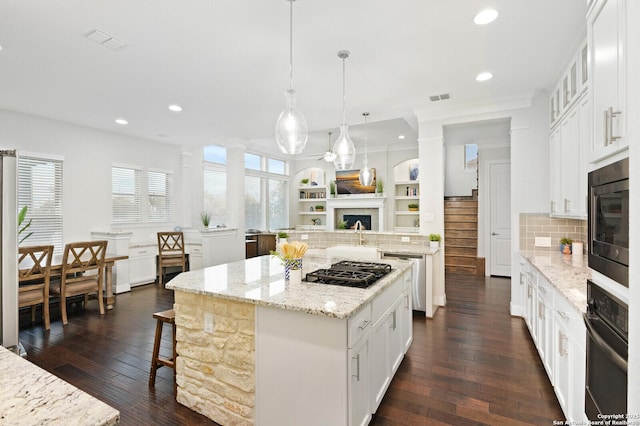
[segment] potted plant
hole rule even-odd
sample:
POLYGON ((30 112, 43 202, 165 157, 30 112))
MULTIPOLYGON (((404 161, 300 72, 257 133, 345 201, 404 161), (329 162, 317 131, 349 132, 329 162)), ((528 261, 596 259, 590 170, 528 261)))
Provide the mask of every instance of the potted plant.
POLYGON ((205 211, 204 211, 200 213, 200 216, 201 222, 204 228, 206 229, 208 228, 210 223, 211 215, 209 212, 205 211))
POLYGON ((564 254, 571 254, 572 252, 572 245, 573 241, 572 239, 567 237, 564 237, 560 239, 560 251, 564 254))
POLYGON ((408 204, 408 210, 411 211, 418 211, 419 209, 419 204, 417 203, 412 203, 408 204))
POLYGON ((329 191, 332 198, 335 197, 336 193, 336 183, 335 181, 331 181, 329 184, 329 191))
POLYGON ((311 221, 313 225, 321 225, 321 219, 319 218, 312 218, 311 221))
POLYGON ((315 211, 324 211, 324 205, 316 205, 315 207, 315 211))
POLYGON ((440 243, 441 238, 440 234, 431 234, 429 235, 430 247, 432 249, 437 249, 439 246, 439 241, 440 243))
POLYGON ((376 179, 376 196, 382 196, 384 189, 384 185, 382 180, 380 179, 376 179))
POLYGON ((300 182, 302 186, 308 185, 310 180, 309 178, 302 178, 300 182))
POLYGON ((338 223, 337 228, 342 230, 347 229, 348 222, 344 220, 339 220, 338 223))
POLYGON ((287 242, 288 235, 286 232, 282 232, 282 231, 277 233, 278 241, 279 243, 283 243, 287 242))

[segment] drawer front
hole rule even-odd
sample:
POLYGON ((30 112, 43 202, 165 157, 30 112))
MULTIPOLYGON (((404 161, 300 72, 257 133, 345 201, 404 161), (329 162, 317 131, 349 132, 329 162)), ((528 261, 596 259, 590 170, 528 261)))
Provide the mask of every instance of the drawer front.
POLYGON ((371 327, 372 324, 371 319, 372 308, 371 304, 368 304, 360 311, 348 320, 348 347, 351 348, 364 336, 371 327))
POLYGON ((139 247, 133 248, 129 250, 129 256, 130 258, 135 257, 151 257, 156 255, 157 253, 157 249, 154 245, 153 247, 149 246, 150 247, 139 247))
POLYGON ((373 323, 377 322, 383 315, 393 304, 402 293, 404 289, 404 275, 397 278, 395 282, 390 285, 379 295, 375 298, 372 304, 372 314, 371 316, 373 323))
POLYGON ((545 302, 545 304, 551 307, 553 304, 555 289, 543 276, 539 276, 538 283, 538 294, 539 298, 545 302))

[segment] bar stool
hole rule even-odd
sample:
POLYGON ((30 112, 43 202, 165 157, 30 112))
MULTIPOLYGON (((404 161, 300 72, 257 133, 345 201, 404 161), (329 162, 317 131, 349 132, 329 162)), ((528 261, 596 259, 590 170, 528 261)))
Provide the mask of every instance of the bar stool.
POLYGON ((176 334, 175 313, 173 309, 154 313, 153 317, 157 320, 153 352, 151 364, 149 383, 149 387, 155 387, 156 372, 158 368, 165 366, 173 369, 173 376, 174 394, 176 394, 177 387, 176 378, 176 334), (172 347, 173 357, 170 359, 159 356, 160 345, 162 337, 163 323, 168 323, 172 325, 172 347))

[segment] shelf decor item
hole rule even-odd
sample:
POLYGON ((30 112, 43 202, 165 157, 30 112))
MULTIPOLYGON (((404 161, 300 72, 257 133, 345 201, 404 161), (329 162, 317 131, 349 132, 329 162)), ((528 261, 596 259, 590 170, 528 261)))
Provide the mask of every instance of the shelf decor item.
POLYGON ((309 184, 310 180, 309 178, 303 178, 303 180, 302 178, 300 182, 301 184, 301 185, 305 186, 309 184))
POLYGON ((287 242, 288 234, 285 232, 278 232, 277 236, 278 238, 278 243, 283 243, 287 242))
POLYGON ((408 204, 408 210, 411 211, 418 211, 419 209, 419 204, 417 203, 412 203, 408 204))
POLYGON ((382 196, 384 191, 384 184, 382 180, 380 179, 376 179, 376 196, 382 196))
POLYGON ((331 181, 329 185, 329 187, 331 198, 334 198, 336 194, 336 183, 335 181, 331 181))
POLYGON ((316 205, 315 207, 315 211, 318 212, 323 212, 325 208, 324 209, 324 205, 316 205))
POLYGON ((279 116, 276 125, 276 141, 279 148, 284 154, 298 154, 302 152, 308 140, 308 128, 306 120, 304 116, 296 106, 295 96, 295 92, 293 84, 293 4, 294 0, 288 0, 290 3, 290 20, 289 24, 290 46, 289 52, 290 66, 289 80, 290 84, 289 90, 286 93, 286 106, 279 116))
POLYGON ((564 254, 572 254, 572 245, 573 241, 572 239, 567 237, 564 237, 560 239, 560 251, 564 254))
POLYGON ((441 239, 441 238, 440 234, 430 234, 429 236, 430 244, 430 248, 432 249, 436 249, 439 247, 439 243, 441 239))
POLYGON ((208 229, 210 223, 211 215, 209 212, 205 211, 204 211, 200 213, 200 217, 201 221, 202 224, 205 229, 208 229))

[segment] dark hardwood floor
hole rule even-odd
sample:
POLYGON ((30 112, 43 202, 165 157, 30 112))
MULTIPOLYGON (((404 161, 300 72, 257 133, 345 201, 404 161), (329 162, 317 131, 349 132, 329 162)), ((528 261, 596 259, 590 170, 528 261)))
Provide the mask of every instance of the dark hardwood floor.
MULTIPOLYGON (((414 316, 414 341, 371 424, 376 425, 551 425, 553 420, 565 420, 523 320, 509 316, 510 283, 509 279, 446 275, 447 308, 439 310, 433 321, 419 316, 414 316)), ((56 306, 52 307, 51 331, 45 333, 39 322, 31 326, 29 310, 21 312, 20 339, 29 354, 27 359, 120 410, 122 425, 211 425, 215 423, 175 402, 172 387, 172 371, 166 368, 159 369, 155 389, 147 388, 155 325, 151 313, 170 308, 173 302, 173 292, 149 284, 117 296, 115 309, 101 317, 97 311, 97 302, 91 301, 86 311, 79 305, 69 311, 69 325, 63 329, 56 306)), ((162 350, 167 354, 170 349, 170 332, 166 331, 162 350)))

